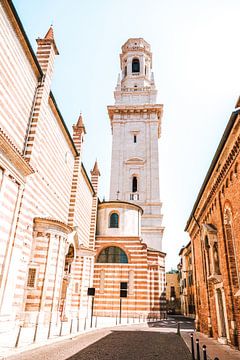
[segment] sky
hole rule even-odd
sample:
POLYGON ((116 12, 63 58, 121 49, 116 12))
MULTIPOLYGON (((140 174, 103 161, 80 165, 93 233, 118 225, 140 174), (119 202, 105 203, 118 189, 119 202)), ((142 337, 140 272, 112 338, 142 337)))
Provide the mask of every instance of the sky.
POLYGON ((240 69, 239 25, 240 0, 140 0, 136 1, 122 0, 34 0, 13 0, 14 4, 34 50, 36 51, 36 38, 44 36, 53 23, 56 43, 60 53, 56 59, 52 89, 59 108, 70 131, 82 111, 87 132, 83 152, 83 161, 88 173, 97 158, 101 172, 100 185, 100 199, 104 198, 108 199, 109 192, 111 153, 111 134, 110 123, 107 112, 107 105, 114 105, 113 93, 120 70, 119 55, 123 44, 131 37, 142 37, 150 43, 153 56, 153 68, 158 95, 158 102, 164 105, 161 137, 159 143, 160 171, 160 188, 164 228, 163 251, 167 252, 166 269, 177 268, 179 249, 189 241, 188 234, 183 231, 218 144, 239 96, 240 69))

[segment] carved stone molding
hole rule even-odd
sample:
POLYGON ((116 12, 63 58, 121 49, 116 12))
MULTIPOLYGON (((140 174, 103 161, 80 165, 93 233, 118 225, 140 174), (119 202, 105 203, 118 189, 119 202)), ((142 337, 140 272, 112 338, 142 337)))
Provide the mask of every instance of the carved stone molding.
POLYGON ((47 218, 43 218, 38 217, 34 218, 34 231, 40 232, 45 234, 46 235, 47 233, 58 232, 62 233, 66 235, 70 234, 73 230, 70 226, 58 220, 47 218))

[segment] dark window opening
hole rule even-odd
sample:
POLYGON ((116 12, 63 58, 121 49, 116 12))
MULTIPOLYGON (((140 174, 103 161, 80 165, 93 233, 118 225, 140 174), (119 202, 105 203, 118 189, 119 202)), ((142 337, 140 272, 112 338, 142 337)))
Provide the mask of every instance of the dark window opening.
POLYGON ((171 298, 175 298, 176 296, 175 292, 175 288, 176 287, 172 286, 170 288, 170 296, 171 298))
POLYGON ((127 66, 125 66, 124 71, 125 78, 127 75, 127 66))
POLYGON ((117 213, 112 213, 110 216, 110 222, 109 227, 112 228, 118 228, 119 224, 119 217, 117 213))
POLYGON ((137 137, 138 136, 134 135, 134 143, 138 142, 137 141, 137 137))
POLYGON ((115 246, 111 246, 102 250, 98 257, 97 262, 100 263, 128 263, 128 259, 126 253, 120 248, 115 246))
POLYGON ((133 177, 132 184, 132 192, 137 192, 137 177, 133 177))
POLYGON ((147 73, 147 67, 145 65, 145 76, 147 73))
POLYGON ((36 272, 36 268, 29 268, 27 283, 27 286, 33 288, 35 287, 36 272))
POLYGON ((136 58, 132 60, 132 73, 139 73, 140 71, 140 66, 139 59, 136 59, 136 58))

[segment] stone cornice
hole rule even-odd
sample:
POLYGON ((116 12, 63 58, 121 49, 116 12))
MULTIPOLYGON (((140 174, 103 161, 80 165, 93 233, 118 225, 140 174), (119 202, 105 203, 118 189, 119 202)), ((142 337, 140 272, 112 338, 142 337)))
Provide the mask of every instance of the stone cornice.
POLYGON ((98 209, 109 208, 115 209, 120 208, 131 208, 135 210, 137 210, 141 212, 142 215, 143 213, 143 209, 139 206, 133 203, 129 203, 129 202, 114 200, 116 201, 109 201, 103 202, 98 204, 98 209))
POLYGON ((77 251, 77 255, 80 256, 95 256, 96 252, 96 251, 86 247, 82 245, 80 245, 77 251))
POLYGON ((5 134, 1 128, 0 129, 0 152, 4 154, 10 161, 14 166, 22 175, 23 176, 27 176, 33 173, 34 173, 34 171, 30 164, 28 163, 17 148, 12 142, 9 137, 5 134))
POLYGON ((112 105, 107 107, 109 116, 111 121, 112 122, 114 114, 122 114, 126 115, 127 114, 137 114, 144 113, 142 114, 156 113, 160 121, 163 111, 163 105, 161 104, 146 104, 144 105, 112 105))
POLYGON ((34 219, 34 229, 35 231, 46 230, 46 232, 48 232, 47 230, 51 230, 60 231, 66 234, 66 235, 70 234, 73 230, 70 226, 62 222, 62 221, 50 218, 47 218, 37 217, 35 218, 34 219))

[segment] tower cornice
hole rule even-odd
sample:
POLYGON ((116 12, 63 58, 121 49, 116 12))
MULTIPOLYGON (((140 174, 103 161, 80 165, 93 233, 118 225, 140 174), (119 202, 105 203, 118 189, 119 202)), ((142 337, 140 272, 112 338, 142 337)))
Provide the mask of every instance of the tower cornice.
POLYGON ((153 104, 133 105, 127 105, 123 104, 125 105, 111 105, 107 107, 109 116, 111 121, 112 122, 114 114, 131 114, 138 113, 136 114, 142 113, 147 114, 152 113, 156 113, 160 121, 163 111, 163 105, 161 104, 153 104))
POLYGON ((161 104, 147 104, 143 105, 112 105, 107 107, 111 125, 112 128, 112 124, 114 116, 115 115, 133 115, 135 114, 140 115, 145 114, 143 115, 155 114, 157 115, 158 129, 158 137, 160 137, 161 129, 161 120, 163 112, 163 105, 161 104))

